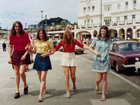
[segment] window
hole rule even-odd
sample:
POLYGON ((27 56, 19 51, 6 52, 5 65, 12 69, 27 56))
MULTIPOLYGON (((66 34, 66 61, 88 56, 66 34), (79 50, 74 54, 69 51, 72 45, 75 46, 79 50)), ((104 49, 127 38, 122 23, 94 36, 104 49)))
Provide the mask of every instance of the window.
POLYGON ((105 13, 107 11, 111 11, 111 5, 105 5, 104 8, 105 13))
POLYGON ((107 5, 104 6, 104 10, 106 13, 107 9, 107 5))
POLYGON ((88 8, 88 12, 90 12, 90 5, 88 8))
POLYGON ((127 18, 127 16, 124 16, 124 20, 128 19, 127 18))
POLYGON ((132 15, 132 19, 135 19, 135 15, 132 15))
POLYGON ((117 4, 117 8, 119 11, 120 8, 120 4, 121 3, 117 4))
POLYGON ((86 20, 84 20, 84 26, 86 26, 86 20))
POLYGON ((92 6, 92 10, 94 13, 95 7, 95 6, 92 6))
POLYGON ((91 24, 93 24, 93 19, 91 19, 91 24))
POLYGON ((125 9, 128 9, 128 2, 125 2, 125 9))
POLYGON ((112 51, 115 52, 116 52, 116 44, 113 44, 113 46, 112 51))
POLYGON ((133 4, 136 4, 136 0, 133 0, 133 4))
POLYGON ((87 19, 87 23, 89 24, 90 23, 90 19, 87 19))
POLYGON ((117 23, 118 21, 119 19, 120 21, 120 17, 117 17, 117 23))
POLYGON ((84 13, 86 13, 86 7, 84 7, 83 10, 84 13))
POLYGON ((110 25, 111 17, 105 17, 104 19, 105 25, 110 25))

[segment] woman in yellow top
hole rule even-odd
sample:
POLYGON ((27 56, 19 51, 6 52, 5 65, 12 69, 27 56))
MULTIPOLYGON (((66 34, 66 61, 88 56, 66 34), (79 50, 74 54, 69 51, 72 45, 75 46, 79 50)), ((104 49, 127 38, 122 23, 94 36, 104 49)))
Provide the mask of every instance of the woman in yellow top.
POLYGON ((49 55, 53 54, 51 53, 52 52, 48 53, 48 50, 53 48, 53 42, 50 40, 48 38, 44 29, 45 28, 40 28, 37 33, 37 38, 35 39, 38 39, 34 41, 34 49, 31 50, 31 52, 35 54, 36 53, 37 53, 36 56, 33 67, 33 69, 36 69, 37 71, 38 76, 41 83, 40 84, 40 92, 38 100, 40 102, 44 101, 43 100, 42 96, 47 93, 46 90, 46 76, 49 69, 52 69, 50 60, 49 55))

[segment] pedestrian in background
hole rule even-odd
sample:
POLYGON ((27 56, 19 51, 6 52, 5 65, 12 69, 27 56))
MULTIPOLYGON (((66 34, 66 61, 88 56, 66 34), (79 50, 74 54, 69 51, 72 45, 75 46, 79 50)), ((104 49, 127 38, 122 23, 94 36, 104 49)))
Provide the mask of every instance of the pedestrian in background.
POLYGON ((100 100, 103 101, 107 100, 106 99, 105 94, 106 96, 107 82, 107 76, 108 72, 112 69, 111 68, 110 60, 108 52, 110 45, 110 36, 109 31, 107 26, 102 26, 100 29, 98 38, 94 38, 90 46, 97 52, 98 52, 100 56, 94 56, 93 59, 93 66, 92 71, 95 71, 96 73, 97 78, 96 79, 95 88, 95 92, 98 93, 99 93, 99 84, 102 80, 102 96, 100 100))
POLYGON ((5 41, 4 42, 2 45, 3 49, 3 53, 5 51, 6 53, 6 46, 7 48, 5 41))
POLYGON ((26 77, 25 72, 27 63, 28 64, 30 64, 30 60, 28 52, 30 51, 26 51, 25 48, 27 45, 30 49, 30 45, 31 46, 29 38, 27 33, 24 32, 23 27, 21 23, 22 22, 16 21, 13 25, 10 32, 9 47, 9 63, 13 65, 14 66, 15 74, 16 88, 16 92, 14 98, 19 98, 20 96, 19 87, 20 81, 20 77, 22 78, 24 85, 24 94, 27 94, 28 92, 28 86, 26 82, 26 77))
POLYGON ((74 51, 75 53, 75 46, 78 45, 80 47, 85 49, 89 49, 89 47, 85 46, 75 39, 73 37, 72 32, 68 29, 66 29, 64 33, 63 38, 58 44, 53 51, 55 52, 59 50, 62 45, 63 49, 63 54, 61 60, 61 64, 64 71, 65 79, 65 84, 66 92, 65 97, 70 98, 71 96, 70 97, 69 86, 69 70, 70 72, 71 77, 73 84, 73 91, 76 91, 76 78, 75 73, 76 75, 76 59, 74 51))
POLYGON ((37 33, 37 37, 35 41, 34 42, 34 49, 31 49, 31 52, 35 54, 36 53, 37 53, 35 59, 33 67, 33 69, 36 69, 37 71, 38 76, 40 81, 40 92, 38 100, 40 102, 44 101, 43 100, 43 94, 46 94, 47 93, 46 88, 46 76, 48 72, 48 70, 52 69, 51 63, 49 55, 53 54, 52 53, 48 53, 48 50, 54 48, 53 43, 51 39, 49 40, 46 34, 46 32, 44 28, 40 28, 37 33))

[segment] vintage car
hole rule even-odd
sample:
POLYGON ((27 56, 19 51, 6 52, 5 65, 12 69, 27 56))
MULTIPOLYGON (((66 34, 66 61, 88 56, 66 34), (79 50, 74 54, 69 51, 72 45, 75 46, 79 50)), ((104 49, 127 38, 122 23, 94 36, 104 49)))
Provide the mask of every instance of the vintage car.
MULTIPOLYGON (((75 48, 75 53, 80 52, 83 54, 84 53, 84 49, 76 45, 75 48)), ((61 47, 60 50, 61 51, 63 52, 63 47, 61 47)))
POLYGON ((135 68, 135 64, 136 60, 134 59, 137 59, 135 58, 140 59, 140 42, 132 41, 114 41, 116 42, 112 42, 110 45, 109 54, 112 68, 113 66, 118 73, 120 70, 124 70, 128 68, 135 68))

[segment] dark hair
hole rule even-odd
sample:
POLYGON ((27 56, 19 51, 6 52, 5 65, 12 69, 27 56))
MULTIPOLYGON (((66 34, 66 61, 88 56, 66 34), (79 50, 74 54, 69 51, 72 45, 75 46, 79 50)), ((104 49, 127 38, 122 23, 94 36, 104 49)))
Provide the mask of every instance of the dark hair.
POLYGON ((39 33, 41 30, 43 32, 44 36, 43 40, 44 39, 46 42, 48 39, 46 32, 44 28, 40 28, 37 33, 37 38, 36 39, 40 40, 39 33))
POLYGON ((101 36, 101 30, 104 29, 106 30, 106 36, 105 36, 108 41, 110 39, 110 35, 109 30, 107 26, 103 26, 100 28, 99 35, 97 36, 99 40, 101 36))
POLYGON ((17 24, 18 24, 20 28, 20 32, 19 32, 21 36, 24 32, 25 33, 25 31, 23 29, 22 23, 19 21, 15 21, 10 31, 10 35, 16 35, 15 26, 17 24))

